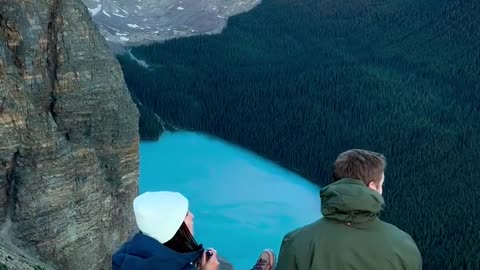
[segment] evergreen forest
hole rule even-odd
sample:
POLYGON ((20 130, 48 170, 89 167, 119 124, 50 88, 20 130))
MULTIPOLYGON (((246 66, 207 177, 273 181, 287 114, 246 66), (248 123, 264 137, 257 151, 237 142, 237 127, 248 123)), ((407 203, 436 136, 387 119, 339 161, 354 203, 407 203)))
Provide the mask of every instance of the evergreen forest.
POLYGON ((425 269, 480 269, 480 205, 480 0, 265 0, 250 12, 230 18, 226 29, 219 35, 207 35, 175 40, 132 48, 131 53, 150 64, 149 68, 142 67, 130 59, 128 54, 118 55, 129 89, 141 112, 140 129, 142 140, 156 140, 166 127, 206 132, 251 150, 321 185, 330 184, 333 162, 338 154, 351 148, 362 148, 384 153, 388 161, 384 192, 387 207, 380 217, 412 235, 421 250, 425 269))

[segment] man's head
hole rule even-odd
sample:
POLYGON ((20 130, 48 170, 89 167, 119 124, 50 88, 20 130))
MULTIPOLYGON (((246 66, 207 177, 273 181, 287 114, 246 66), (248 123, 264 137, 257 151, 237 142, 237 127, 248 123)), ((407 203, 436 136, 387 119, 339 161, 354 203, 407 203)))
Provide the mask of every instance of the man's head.
POLYGON ((386 166, 386 158, 381 154, 365 150, 357 149, 352 149, 340 154, 337 158, 334 164, 334 173, 333 177, 335 181, 345 178, 351 178, 361 180, 371 189, 376 191, 382 194, 383 191, 384 173, 386 166))

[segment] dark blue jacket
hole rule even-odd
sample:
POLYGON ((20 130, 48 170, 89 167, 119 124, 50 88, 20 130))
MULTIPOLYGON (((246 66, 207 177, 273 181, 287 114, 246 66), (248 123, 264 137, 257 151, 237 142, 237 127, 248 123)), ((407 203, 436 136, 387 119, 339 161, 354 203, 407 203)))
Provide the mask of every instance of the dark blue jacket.
POLYGON ((179 253, 170 249, 154 239, 145 235, 138 233, 128 242, 123 245, 112 257, 112 266, 113 270, 192 270, 197 269, 190 263, 195 261, 201 257, 203 253, 203 250, 187 253, 179 253))

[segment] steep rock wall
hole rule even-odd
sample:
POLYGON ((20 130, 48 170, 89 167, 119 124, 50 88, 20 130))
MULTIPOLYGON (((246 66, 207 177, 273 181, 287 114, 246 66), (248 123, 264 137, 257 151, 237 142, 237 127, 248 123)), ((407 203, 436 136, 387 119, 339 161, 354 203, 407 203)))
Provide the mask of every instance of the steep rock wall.
POLYGON ((78 0, 0 0, 0 234, 1 248, 29 260, 40 260, 57 269, 104 269, 109 267, 109 257, 114 250, 134 230, 134 222, 130 204, 138 191, 138 112, 127 91, 120 68, 92 21, 85 6, 78 0))

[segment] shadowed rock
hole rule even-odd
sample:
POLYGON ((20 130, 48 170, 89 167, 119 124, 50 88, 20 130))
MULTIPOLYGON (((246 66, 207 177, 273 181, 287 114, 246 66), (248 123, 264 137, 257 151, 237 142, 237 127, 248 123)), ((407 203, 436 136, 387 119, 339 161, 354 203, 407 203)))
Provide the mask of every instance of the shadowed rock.
POLYGON ((110 52, 104 40, 97 30, 85 6, 78 0, 2 0, 0 6, 0 243, 0 263, 12 269, 28 269, 36 266, 55 269, 109 269, 111 253, 121 244, 134 229, 134 223, 131 204, 138 191, 138 112, 127 91, 119 65, 110 52))

